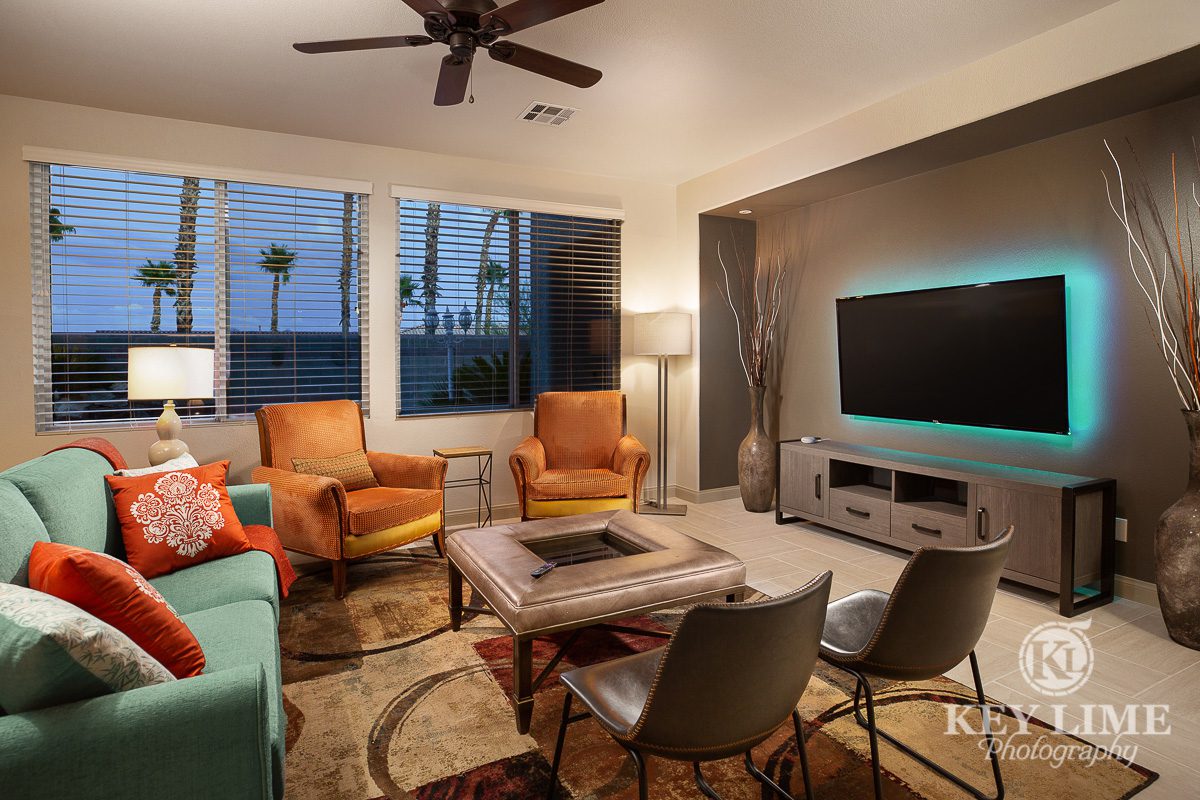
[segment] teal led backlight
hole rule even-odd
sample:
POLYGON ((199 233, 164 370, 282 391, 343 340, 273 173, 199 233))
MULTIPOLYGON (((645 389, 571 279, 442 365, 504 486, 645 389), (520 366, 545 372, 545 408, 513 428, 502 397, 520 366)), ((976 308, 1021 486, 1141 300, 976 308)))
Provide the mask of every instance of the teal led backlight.
POLYGON ((845 287, 842 296, 879 294, 1061 275, 1065 276, 1066 300, 1069 435, 851 415, 850 420, 867 425, 897 425, 938 429, 974 437, 1024 441, 1052 447, 1069 448, 1090 442, 1096 435, 1105 412, 1104 360, 1109 332, 1103 321, 1113 318, 1109 305, 1111 295, 1101 277, 1101 270, 1084 254, 1065 251, 1026 251, 1019 260, 1010 258, 972 261, 950 270, 904 269, 888 276, 864 276, 845 287))

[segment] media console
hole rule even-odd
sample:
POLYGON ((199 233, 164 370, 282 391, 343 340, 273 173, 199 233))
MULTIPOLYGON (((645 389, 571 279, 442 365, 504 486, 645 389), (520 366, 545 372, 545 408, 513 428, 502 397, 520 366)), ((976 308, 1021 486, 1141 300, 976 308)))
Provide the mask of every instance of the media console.
POLYGON ((1004 577, 1014 582, 1058 593, 1060 615, 1069 617, 1113 599, 1115 561, 1115 481, 947 458, 823 440, 813 444, 792 440, 778 443, 777 524, 806 520, 909 551, 925 545, 967 546, 985 543, 1012 523, 1016 530, 1004 577))

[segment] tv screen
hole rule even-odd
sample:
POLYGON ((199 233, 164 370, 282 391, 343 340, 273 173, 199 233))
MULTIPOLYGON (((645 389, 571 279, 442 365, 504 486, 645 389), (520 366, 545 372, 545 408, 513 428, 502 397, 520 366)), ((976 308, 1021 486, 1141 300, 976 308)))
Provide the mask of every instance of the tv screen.
POLYGON ((1069 430, 1065 279, 1059 276, 967 285, 926 290, 842 298, 836 302, 842 414, 1067 434, 1069 430))

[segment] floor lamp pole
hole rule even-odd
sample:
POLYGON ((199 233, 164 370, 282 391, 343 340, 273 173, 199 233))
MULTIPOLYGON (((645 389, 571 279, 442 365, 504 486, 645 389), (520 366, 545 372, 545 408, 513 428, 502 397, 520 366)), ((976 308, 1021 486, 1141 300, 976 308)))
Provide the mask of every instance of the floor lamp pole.
POLYGON ((679 516, 686 515, 686 506, 681 504, 668 504, 667 499, 667 465, 665 455, 668 448, 668 386, 669 380, 668 355, 658 354, 657 416, 658 428, 656 436, 656 499, 645 503, 641 513, 679 516))

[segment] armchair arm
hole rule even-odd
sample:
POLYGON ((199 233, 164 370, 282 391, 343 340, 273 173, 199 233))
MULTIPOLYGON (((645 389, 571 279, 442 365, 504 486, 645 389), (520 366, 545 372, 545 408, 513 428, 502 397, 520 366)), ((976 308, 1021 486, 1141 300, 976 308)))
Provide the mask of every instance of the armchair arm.
POLYGON ((367 460, 380 485, 385 487, 419 489, 443 489, 448 466, 447 460, 441 457, 386 453, 371 451, 367 451, 367 460))
POLYGON ((531 436, 525 438, 513 451, 509 459, 509 463, 514 479, 522 519, 526 517, 526 485, 537 479, 546 468, 546 458, 544 446, 538 438, 531 436))
POLYGON ((259 466, 252 469, 252 481, 270 485, 275 529, 285 548, 328 559, 339 560, 342 556, 342 538, 347 526, 347 506, 345 489, 340 482, 332 478, 259 466))
POLYGON ((644 446, 635 436, 628 434, 620 438, 614 453, 612 470, 624 476, 630 480, 634 510, 637 511, 643 483, 650 463, 650 454, 644 446))
POLYGON ((155 685, 35 711, 0 717, 0 782, 5 797, 75 797, 178 798, 185 800, 234 797, 267 800, 272 797, 271 736, 268 727, 268 688, 262 665, 249 664, 173 682, 155 685))
POLYGON ((244 525, 259 525, 272 526, 271 490, 269 485, 259 484, 246 484, 226 486, 235 512, 240 522, 244 525))

